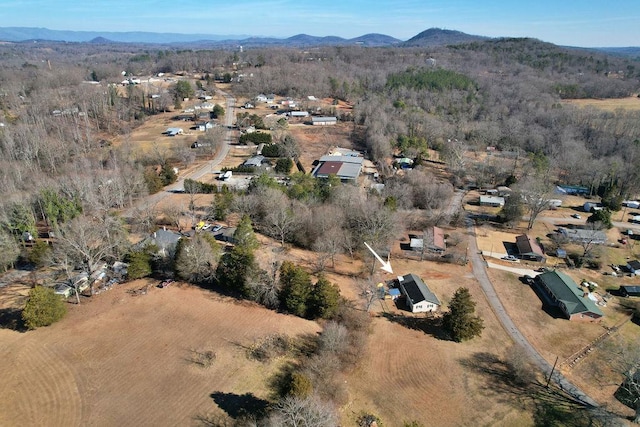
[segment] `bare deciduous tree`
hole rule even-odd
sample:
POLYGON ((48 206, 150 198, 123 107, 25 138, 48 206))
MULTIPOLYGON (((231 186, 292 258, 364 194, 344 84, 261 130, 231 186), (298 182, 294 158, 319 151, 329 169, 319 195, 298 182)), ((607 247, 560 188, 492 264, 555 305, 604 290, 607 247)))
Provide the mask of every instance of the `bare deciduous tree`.
POLYGON ((335 408, 331 404, 324 402, 313 396, 305 398, 287 396, 276 405, 268 420, 268 425, 274 427, 298 427, 302 426, 309 427, 334 427, 339 425, 337 414, 335 408))

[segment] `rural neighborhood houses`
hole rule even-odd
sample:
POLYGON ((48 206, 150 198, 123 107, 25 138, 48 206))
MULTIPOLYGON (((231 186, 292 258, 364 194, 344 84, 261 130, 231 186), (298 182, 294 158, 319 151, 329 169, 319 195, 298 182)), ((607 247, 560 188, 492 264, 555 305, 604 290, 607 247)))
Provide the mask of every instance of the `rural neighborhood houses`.
POLYGON ((582 229, 578 228, 572 229, 561 227, 558 229, 559 233, 568 239, 574 242, 582 243, 605 244, 606 242, 606 235, 603 231, 599 230, 589 229, 582 229))
POLYGON ((312 172, 312 176, 319 178, 327 178, 331 175, 335 175, 343 181, 355 181, 360 174, 364 160, 364 158, 358 155, 341 155, 341 153, 337 153, 337 155, 326 155, 321 157, 316 167, 312 172))
POLYGON ((170 127, 166 129, 165 134, 168 136, 173 137, 177 135, 182 135, 184 132, 182 128, 172 127, 170 127))
POLYGON ((516 237, 516 244, 520 258, 522 259, 535 261, 540 262, 545 262, 546 258, 542 248, 538 242, 527 234, 523 234, 516 237))
POLYGON ((624 286, 620 286, 619 291, 620 295, 624 297, 636 296, 640 296, 640 286, 636 286, 622 285, 624 286))
POLYGON ((424 250, 442 254, 446 249, 446 243, 444 230, 433 225, 425 230, 422 238, 410 236, 410 249, 416 251, 424 251, 424 250))
POLYGON ((479 202, 480 206, 499 207, 500 207, 504 206, 505 202, 505 201, 504 197, 497 196, 481 195, 479 199, 479 202))
POLYGON ((583 291, 568 275, 556 270, 543 273, 537 276, 535 280, 538 285, 553 306, 558 307, 569 320, 577 320, 594 321, 598 320, 604 316, 603 312, 598 308, 595 302, 591 299, 589 291, 583 291))
POLYGON ((398 285, 402 294, 406 299, 406 303, 409 310, 414 313, 423 312, 430 312, 437 311, 441 305, 440 301, 420 278, 414 274, 411 273, 403 276, 398 276, 398 285))
POLYGON ((629 261, 628 261, 626 266, 630 273, 634 274, 635 275, 640 275, 640 261, 636 260, 631 260, 629 261))
POLYGON ((172 256, 175 251, 178 242, 182 236, 176 232, 164 229, 160 229, 153 233, 144 241, 143 240, 143 245, 149 243, 155 245, 158 249, 158 254, 165 257, 172 256))
POLYGON ((336 125, 337 123, 337 118, 335 117, 318 116, 314 116, 313 118, 312 116, 312 125, 317 126, 336 125))

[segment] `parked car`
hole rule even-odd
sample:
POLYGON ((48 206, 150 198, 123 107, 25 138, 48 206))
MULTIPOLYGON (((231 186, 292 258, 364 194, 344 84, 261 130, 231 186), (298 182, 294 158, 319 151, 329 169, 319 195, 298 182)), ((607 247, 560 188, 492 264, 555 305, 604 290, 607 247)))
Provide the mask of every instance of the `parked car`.
POLYGON ((577 219, 581 219, 581 215, 576 213, 574 214, 572 214, 571 217, 577 219))
POLYGON ((528 275, 524 275, 523 277, 523 281, 527 284, 529 285, 533 285, 534 283, 534 278, 528 275))
POLYGON ((216 225, 210 230, 215 233, 216 232, 220 231, 223 227, 220 225, 216 225))
POLYGON ((518 258, 516 256, 512 255, 508 255, 501 258, 502 260, 513 261, 518 261, 518 258))

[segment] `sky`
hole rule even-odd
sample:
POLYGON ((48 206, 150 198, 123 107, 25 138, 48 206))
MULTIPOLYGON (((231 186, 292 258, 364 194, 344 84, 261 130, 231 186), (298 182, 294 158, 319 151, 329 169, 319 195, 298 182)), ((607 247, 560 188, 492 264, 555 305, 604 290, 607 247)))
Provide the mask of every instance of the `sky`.
POLYGON ((289 37, 301 33, 317 36, 336 36, 351 38, 370 33, 379 33, 406 40, 431 27, 460 31, 470 34, 494 37, 531 37, 560 45, 587 47, 607 47, 640 46, 640 0, 463 0, 317 0, 312 2, 303 0, 67 0, 0 0, 0 26, 13 27, 42 27, 55 30, 104 31, 122 32, 129 31, 165 32, 195 34, 289 37))

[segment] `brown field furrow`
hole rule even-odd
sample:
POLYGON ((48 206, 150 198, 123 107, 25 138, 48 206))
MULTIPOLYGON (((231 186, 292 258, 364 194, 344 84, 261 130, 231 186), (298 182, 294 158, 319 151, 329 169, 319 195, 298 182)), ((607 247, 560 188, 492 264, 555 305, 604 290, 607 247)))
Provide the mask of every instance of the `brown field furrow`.
POLYGON ((107 293, 83 300, 80 306, 70 304, 68 316, 58 324, 32 332, 7 334, 12 349, 1 349, 0 372, 11 371, 0 390, 0 425, 97 425, 101 426, 142 425, 192 425, 196 415, 221 412, 210 395, 215 392, 238 394, 250 392, 263 399, 268 396, 267 380, 275 371, 279 362, 262 365, 246 358, 244 347, 251 345, 256 339, 272 333, 286 333, 292 335, 317 332, 319 327, 316 323, 276 313, 252 304, 242 303, 190 286, 181 285, 161 290, 153 287, 147 295, 134 297, 126 293, 126 289, 140 287, 143 281, 118 287, 107 293), (210 368, 202 368, 189 361, 191 350, 214 350, 218 356, 210 368))
POLYGON ((27 372, 14 385, 17 392, 13 397, 14 401, 10 405, 13 416, 25 420, 29 420, 27 424, 39 425, 66 426, 79 425, 81 416, 80 395, 71 371, 72 367, 64 358, 59 357, 47 348, 47 343, 33 336, 15 355, 16 368, 27 372))

